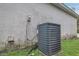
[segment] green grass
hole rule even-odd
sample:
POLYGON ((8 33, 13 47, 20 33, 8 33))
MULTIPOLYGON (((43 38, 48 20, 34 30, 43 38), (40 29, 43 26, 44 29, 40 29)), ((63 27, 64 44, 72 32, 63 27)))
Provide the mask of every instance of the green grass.
POLYGON ((24 50, 13 51, 13 52, 4 53, 1 55, 8 56, 23 56, 27 55, 27 50, 25 48, 24 50))
POLYGON ((34 50, 29 54, 28 55, 28 51, 30 51, 30 49, 26 50, 28 49, 24 49, 24 50, 12 51, 14 52, 3 53, 2 56, 41 56, 43 54, 39 53, 40 51, 38 49, 34 50))
POLYGON ((78 39, 76 40, 72 39, 74 40, 63 40, 61 45, 62 47, 61 46, 62 51, 62 55, 67 56, 79 56, 79 40, 78 39))
MULTIPOLYGON (((61 43, 61 52, 60 50, 59 55, 66 56, 79 56, 79 39, 75 40, 76 39, 70 40, 72 39, 68 40, 62 40, 61 43)), ((11 52, 5 53, 2 55, 9 56, 29 56, 27 55, 29 54, 27 54, 29 50, 23 49, 25 50, 20 50, 11 52)), ((31 56, 41 56, 43 54, 39 53, 39 50, 37 49, 35 50, 33 50, 29 55, 31 56)))

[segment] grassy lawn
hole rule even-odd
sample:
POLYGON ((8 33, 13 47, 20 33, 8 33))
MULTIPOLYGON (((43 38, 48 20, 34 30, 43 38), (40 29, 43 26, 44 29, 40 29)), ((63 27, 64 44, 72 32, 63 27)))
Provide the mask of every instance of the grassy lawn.
POLYGON ((25 50, 20 50, 11 52, 0 54, 3 56, 41 56, 42 55, 38 49, 33 50, 29 55, 28 52, 29 51, 31 50, 29 49, 23 49, 25 50))
POLYGON ((79 39, 75 40, 75 39, 71 40, 63 40, 61 46, 62 46, 61 50, 62 48, 62 55, 67 56, 79 56, 79 39))
MULTIPOLYGON (((62 40, 61 45, 61 50, 59 54, 59 55, 66 56, 79 56, 79 39, 75 40, 75 39, 71 40, 62 40)), ((26 50, 22 50, 11 52, 5 53, 2 55, 13 56, 28 56, 27 52, 29 51, 25 49, 26 50)), ((37 49, 35 50, 34 50, 28 55, 33 56, 41 56, 43 54, 39 53, 39 50, 37 49)))

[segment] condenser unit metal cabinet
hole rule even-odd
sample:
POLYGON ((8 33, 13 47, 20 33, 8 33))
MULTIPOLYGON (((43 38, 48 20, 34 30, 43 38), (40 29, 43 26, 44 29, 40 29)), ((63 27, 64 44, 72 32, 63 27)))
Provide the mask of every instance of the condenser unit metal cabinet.
POLYGON ((61 37, 60 34, 60 25, 51 23, 46 23, 38 25, 37 29, 38 27, 38 46, 39 50, 45 54, 46 55, 53 55, 57 53, 59 50, 60 52, 61 47, 60 44, 61 46, 60 42, 61 44, 60 40, 61 42, 60 37, 61 37))

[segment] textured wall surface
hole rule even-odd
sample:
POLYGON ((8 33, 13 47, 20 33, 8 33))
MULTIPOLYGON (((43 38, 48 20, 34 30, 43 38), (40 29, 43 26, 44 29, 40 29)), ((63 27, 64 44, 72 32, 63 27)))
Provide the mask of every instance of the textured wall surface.
POLYGON ((20 42, 24 42, 24 41, 26 38, 26 26, 27 22, 26 22, 28 18, 29 15, 31 17, 31 21, 29 25, 28 29, 27 33, 28 31, 28 37, 30 40, 36 35, 37 31, 37 25, 48 22, 53 23, 60 24, 61 26, 61 33, 62 37, 64 34, 65 36, 70 35, 76 35, 77 33, 77 20, 75 18, 68 14, 64 12, 50 4, 30 4, 26 3, 28 4, 0 4, 0 40, 2 41, 6 41, 8 38, 8 36, 11 36, 15 38, 13 39, 17 41, 19 39, 22 41, 20 42))

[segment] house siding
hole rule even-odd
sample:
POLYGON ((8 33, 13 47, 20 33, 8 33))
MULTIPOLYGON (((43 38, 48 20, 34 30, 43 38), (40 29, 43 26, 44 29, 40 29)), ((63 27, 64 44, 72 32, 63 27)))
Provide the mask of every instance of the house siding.
POLYGON ((25 41, 26 37, 26 28, 27 20, 29 16, 31 17, 31 21, 29 25, 28 29, 27 33, 28 31, 28 37, 30 40, 36 35, 37 31, 37 25, 44 23, 48 23, 46 22, 60 24, 61 26, 61 35, 62 37, 66 37, 67 35, 70 36, 76 36, 77 32, 77 19, 61 10, 50 4, 42 4, 38 3, 40 4, 34 3, 36 4, 30 3, 32 4, 28 3, 30 4, 26 3, 28 4, 0 4, 0 40, 4 42, 7 40, 8 40, 8 36, 10 36, 14 37, 14 39, 17 43, 19 38, 21 41, 21 43, 25 41))

